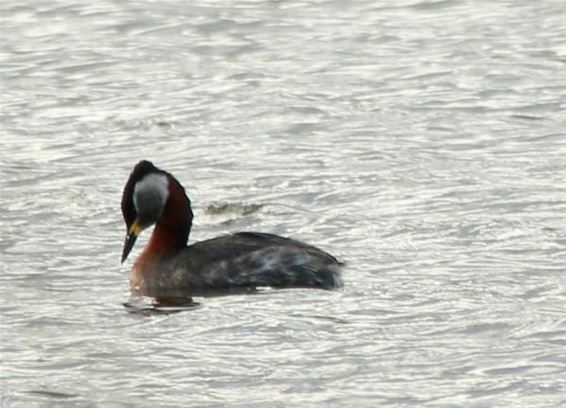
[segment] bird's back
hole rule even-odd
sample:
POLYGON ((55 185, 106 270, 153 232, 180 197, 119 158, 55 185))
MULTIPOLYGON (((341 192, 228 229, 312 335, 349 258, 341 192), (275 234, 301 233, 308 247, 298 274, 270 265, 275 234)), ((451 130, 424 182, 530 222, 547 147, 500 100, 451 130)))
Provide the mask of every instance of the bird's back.
POLYGON ((342 264, 331 255, 313 246, 294 240, 271 234, 251 232, 241 232, 195 243, 188 247, 174 258, 174 274, 183 275, 183 286, 190 290, 197 292, 211 288, 220 289, 254 288, 263 286, 278 287, 312 287, 326 289, 334 289, 342 286, 339 270, 342 264))

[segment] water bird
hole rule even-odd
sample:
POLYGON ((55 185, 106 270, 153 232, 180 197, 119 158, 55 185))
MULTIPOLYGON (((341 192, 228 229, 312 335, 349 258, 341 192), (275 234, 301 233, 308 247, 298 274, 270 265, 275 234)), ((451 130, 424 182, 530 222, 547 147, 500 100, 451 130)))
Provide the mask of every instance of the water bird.
POLYGON ((198 242, 187 246, 193 218, 190 200, 180 182, 169 172, 159 169, 151 161, 142 160, 134 167, 124 188, 121 208, 127 231, 121 261, 125 261, 142 231, 151 226, 155 225, 148 243, 133 264, 129 281, 133 295, 152 297, 161 300, 186 298, 191 296, 254 291, 261 287, 286 288, 308 288, 335 289, 343 285, 340 273, 342 263, 333 256, 314 246, 292 239, 272 234, 259 232, 238 232, 198 242))

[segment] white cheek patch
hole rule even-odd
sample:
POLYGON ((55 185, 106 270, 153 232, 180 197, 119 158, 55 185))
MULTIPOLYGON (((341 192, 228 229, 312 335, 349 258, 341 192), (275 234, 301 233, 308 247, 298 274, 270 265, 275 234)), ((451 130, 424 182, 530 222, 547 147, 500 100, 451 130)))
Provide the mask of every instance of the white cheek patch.
POLYGON ((144 201, 150 197, 159 201, 161 206, 163 206, 167 200, 169 193, 168 184, 168 180, 165 175, 152 173, 144 177, 141 181, 137 182, 134 188, 133 200, 135 208, 139 213, 141 203, 139 201, 140 199, 144 201))

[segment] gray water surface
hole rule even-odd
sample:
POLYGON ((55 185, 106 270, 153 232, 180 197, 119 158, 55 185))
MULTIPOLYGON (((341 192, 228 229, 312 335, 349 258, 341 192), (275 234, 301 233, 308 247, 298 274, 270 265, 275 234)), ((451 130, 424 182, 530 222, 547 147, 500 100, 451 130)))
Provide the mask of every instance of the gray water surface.
MULTIPOLYGON (((1 253, 0 404, 7 407, 156 407, 558 407, 566 405, 566 78, 565 7, 563 1, 238 1, 37 1, 5 1, 0 4, 1 118, 1 253), (258 230, 290 236, 315 244, 348 262, 341 291, 291 290, 195 299, 200 305, 179 313, 133 313, 122 304, 129 301, 128 273, 132 263, 119 264, 125 230, 119 209, 122 188, 134 163, 147 158, 174 174, 186 187, 196 210, 192 241, 240 230, 258 230)), ((136 255, 148 238, 146 232, 131 255, 136 255)))

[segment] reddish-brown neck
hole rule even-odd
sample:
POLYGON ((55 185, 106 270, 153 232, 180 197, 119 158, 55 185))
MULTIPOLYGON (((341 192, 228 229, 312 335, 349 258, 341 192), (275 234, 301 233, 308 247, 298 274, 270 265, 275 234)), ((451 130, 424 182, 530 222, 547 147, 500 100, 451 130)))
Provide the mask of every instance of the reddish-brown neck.
POLYGON ((174 178, 168 175, 169 183, 169 195, 163 211, 154 229, 149 242, 144 250, 143 256, 154 256, 174 253, 185 247, 186 247, 192 223, 193 214, 190 206, 190 202, 183 188, 174 178))

